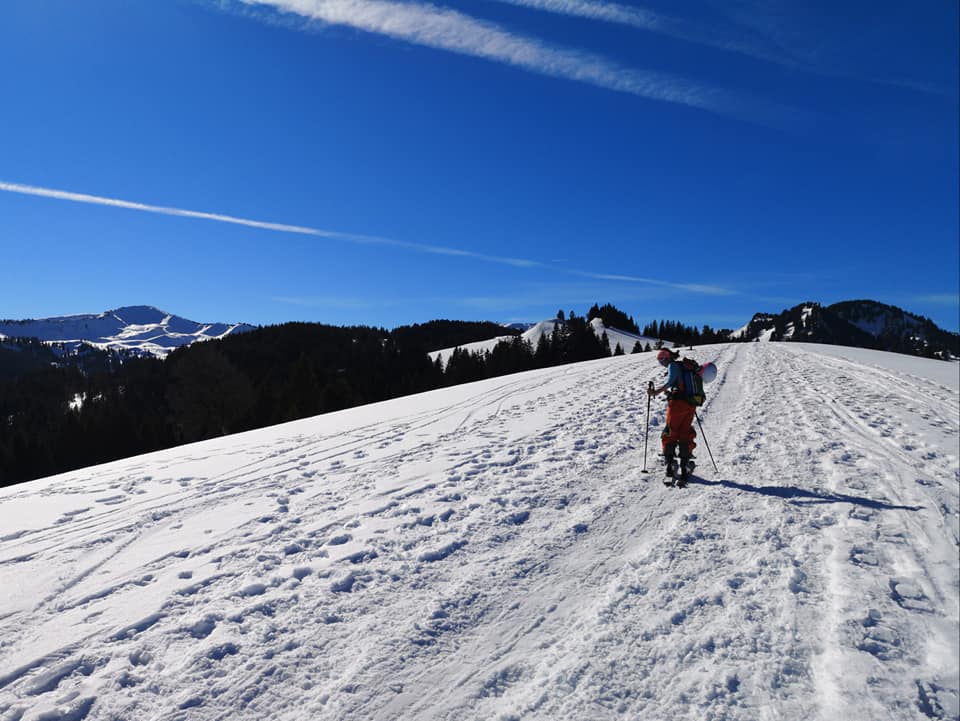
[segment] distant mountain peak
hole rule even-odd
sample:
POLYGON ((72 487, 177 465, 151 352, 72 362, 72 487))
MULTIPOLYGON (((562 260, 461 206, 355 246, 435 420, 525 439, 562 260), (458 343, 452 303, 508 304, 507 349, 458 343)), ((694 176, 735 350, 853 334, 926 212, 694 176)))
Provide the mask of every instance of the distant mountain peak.
POLYGON ((825 307, 819 303, 809 301, 785 310, 779 314, 757 313, 748 324, 730 334, 732 340, 763 341, 789 341, 832 344, 890 351, 930 357, 946 358, 960 356, 960 335, 942 330, 931 321, 897 307, 870 300, 842 301, 825 307))
POLYGON ((0 321, 0 335, 37 338, 49 344, 59 346, 68 352, 75 352, 82 344, 105 349, 123 350, 163 357, 175 348, 200 341, 223 337, 234 333, 252 330, 254 326, 241 323, 200 323, 174 315, 150 305, 132 305, 119 307, 96 314, 85 314, 15 321, 0 321))

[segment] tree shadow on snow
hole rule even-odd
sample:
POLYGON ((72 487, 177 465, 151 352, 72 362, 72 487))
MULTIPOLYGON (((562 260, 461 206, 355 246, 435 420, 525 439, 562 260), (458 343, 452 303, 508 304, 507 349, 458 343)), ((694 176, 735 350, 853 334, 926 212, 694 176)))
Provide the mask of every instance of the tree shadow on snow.
POLYGON ((690 479, 690 485, 721 486, 762 495, 781 498, 798 505, 829 503, 848 503, 878 510, 898 510, 919 511, 923 506, 909 506, 874 500, 869 498, 839 493, 821 492, 789 486, 756 486, 729 480, 719 480, 713 481, 694 477, 690 479))

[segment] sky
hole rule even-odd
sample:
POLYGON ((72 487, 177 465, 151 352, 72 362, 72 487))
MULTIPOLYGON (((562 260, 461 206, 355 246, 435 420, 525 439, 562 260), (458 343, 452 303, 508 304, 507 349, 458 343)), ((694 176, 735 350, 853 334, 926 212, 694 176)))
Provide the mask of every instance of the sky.
POLYGON ((751 0, 615 3, 598 0, 452 0, 433 3, 393 0, 3 0, 0 17, 0 317, 15 319, 98 312, 126 305, 152 305, 193 320, 269 324, 295 320, 390 327, 433 319, 534 321, 610 301, 643 323, 657 318, 736 329, 758 312, 776 312, 805 301, 880 300, 931 318, 946 329, 960 330, 960 148, 958 144, 958 4, 953 2, 787 2, 751 0))

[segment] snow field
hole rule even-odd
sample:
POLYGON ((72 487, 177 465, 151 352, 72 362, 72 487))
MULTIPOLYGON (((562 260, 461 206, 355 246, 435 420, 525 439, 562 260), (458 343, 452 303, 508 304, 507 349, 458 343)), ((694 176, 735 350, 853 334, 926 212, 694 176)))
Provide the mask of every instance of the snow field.
POLYGON ((689 354, 720 369, 701 415, 720 474, 699 446, 697 475, 686 489, 664 488, 656 453, 664 416, 663 400, 653 400, 647 475, 641 474, 647 381, 663 375, 652 354, 639 354, 510 376, 336 413, 0 489, 0 720, 77 721, 84 719, 820 719, 955 719, 958 709, 958 452, 960 397, 957 387, 926 379, 930 361, 912 360, 911 373, 887 369, 886 354, 875 353, 867 364, 780 343, 705 346, 689 354))

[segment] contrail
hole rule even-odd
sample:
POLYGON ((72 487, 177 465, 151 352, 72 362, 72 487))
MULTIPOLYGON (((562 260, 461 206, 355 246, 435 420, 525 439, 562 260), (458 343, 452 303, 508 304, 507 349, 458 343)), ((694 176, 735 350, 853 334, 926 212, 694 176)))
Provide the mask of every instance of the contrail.
POLYGON ((748 7, 742 9, 742 14, 750 19, 745 31, 729 24, 713 27, 695 24, 639 7, 606 0, 490 0, 499 3, 562 15, 623 25, 662 35, 693 44, 733 53, 796 70, 831 77, 861 80, 877 84, 903 88, 922 93, 951 96, 950 88, 903 78, 885 78, 860 74, 837 67, 828 67, 815 53, 803 51, 784 42, 781 25, 790 25, 787 21, 777 22, 748 7))
POLYGON ((594 273, 561 267, 535 260, 484 254, 473 251, 394 239, 386 237, 327 230, 304 226, 262 221, 215 213, 148 204, 94 195, 8 182, 0 180, 0 191, 59 200, 112 207, 170 216, 207 220, 278 232, 298 234, 348 242, 356 244, 389 246, 418 252, 477 260, 523 268, 542 268, 557 272, 597 279, 657 285, 693 292, 715 295, 730 294, 729 290, 712 286, 676 283, 634 276, 594 273))
POLYGON ((355 28, 369 33, 387 36, 413 44, 485 59, 543 75, 577 81, 650 99, 684 105, 731 117, 741 117, 740 101, 728 92, 699 85, 687 79, 665 73, 623 67, 604 57, 586 52, 553 46, 540 40, 515 33, 496 24, 457 11, 419 2, 397 2, 393 0, 238 0, 247 6, 271 8, 282 13, 290 13, 309 20, 355 28))
POLYGON ((341 232, 302 226, 261 221, 220 214, 147 204, 105 197, 0 181, 0 190, 15 193, 90 204, 101 205, 164 215, 209 220, 273 231, 306 235, 361 244, 393 246, 428 253, 478 259, 520 267, 530 267, 543 266, 541 262, 522 259, 487 255, 465 250, 398 240, 385 237, 341 232))
POLYGON ((718 30, 692 27, 673 18, 640 7, 630 6, 607 0, 493 0, 500 3, 558 14, 623 25, 663 35, 691 43, 738 53, 761 60, 794 67, 800 66, 798 62, 784 55, 765 51, 756 44, 752 44, 722 35, 718 30))

